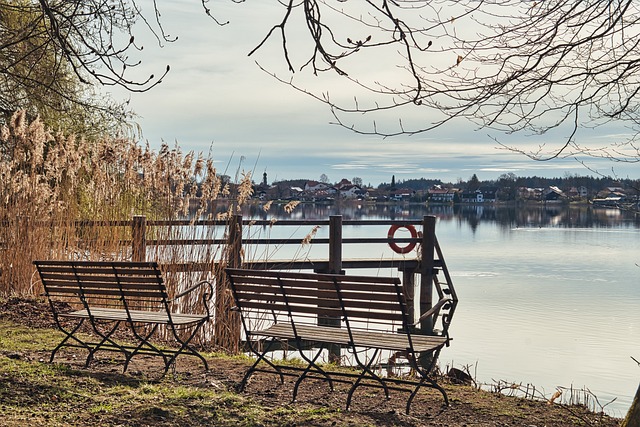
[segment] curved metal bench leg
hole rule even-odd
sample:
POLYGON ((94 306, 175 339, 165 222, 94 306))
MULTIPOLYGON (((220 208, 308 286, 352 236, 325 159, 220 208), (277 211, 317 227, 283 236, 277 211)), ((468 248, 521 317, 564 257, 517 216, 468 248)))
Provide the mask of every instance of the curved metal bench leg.
POLYGON ((82 325, 85 319, 83 317, 78 323, 70 332, 63 328, 56 317, 55 319, 59 330, 65 334, 65 337, 52 351, 50 358, 49 363, 53 363, 54 358, 58 350, 67 345, 66 342, 71 339, 79 343, 79 344, 90 352, 91 350, 90 346, 86 343, 78 338, 74 335, 82 325))
POLYGON ((353 394, 358 386, 360 386, 362 381, 367 378, 373 379, 380 383, 385 393, 386 398, 389 399, 390 397, 389 391, 387 386, 383 379, 372 371, 370 367, 377 356, 379 349, 375 349, 374 353, 366 364, 361 362, 355 350, 356 349, 352 349, 356 361, 362 370, 360 374, 350 389, 348 393, 346 405, 346 410, 349 410, 353 394))
POLYGON ((168 371, 168 367, 173 363, 175 363, 176 358, 181 354, 196 356, 202 361, 206 371, 208 371, 209 367, 207 361, 200 353, 190 346, 190 342, 205 323, 204 320, 194 325, 188 325, 193 329, 190 335, 186 340, 182 340, 179 336, 177 327, 173 324, 169 324, 171 330, 175 340, 180 344, 180 348, 176 351, 173 354, 165 363, 167 367, 164 374, 168 371))
POLYGON ((302 382, 312 370, 317 373, 322 374, 326 379, 329 384, 331 392, 334 390, 333 381, 329 375, 319 366, 315 363, 321 354, 323 350, 322 346, 313 358, 312 360, 305 356, 300 348, 299 353, 301 356, 308 364, 303 372, 296 381, 293 392, 292 402, 295 402, 297 395, 299 387, 302 382))
POLYGON ((115 332, 118 328, 121 322, 119 321, 105 321, 108 323, 115 322, 113 327, 106 333, 102 333, 99 329, 96 322, 100 322, 94 319, 90 319, 90 321, 92 328, 97 335, 102 338, 100 342, 95 345, 91 348, 88 356, 85 363, 85 367, 88 367, 93 359, 94 354, 103 347, 104 343, 109 343, 109 345, 119 349, 119 351, 125 355, 125 361, 127 361, 129 352, 122 346, 118 344, 110 338, 115 332))
POLYGON ((256 370, 257 365, 262 361, 263 361, 273 368, 274 372, 279 375, 281 384, 284 384, 284 376, 280 368, 272 362, 268 360, 265 356, 268 352, 273 344, 276 340, 272 338, 265 347, 264 351, 260 352, 256 349, 253 343, 249 337, 247 337, 247 341, 252 352, 257 355, 257 359, 253 364, 247 371, 241 382, 239 389, 241 392, 245 389, 249 379, 256 370))
POLYGON ((428 378, 423 378, 420 382, 411 393, 407 401, 406 410, 407 416, 410 412, 411 403, 417 394, 421 387, 425 387, 434 388, 438 390, 442 394, 444 401, 444 406, 448 406, 449 402, 448 397, 446 392, 437 382, 432 379, 428 378))
POLYGON ((127 354, 125 365, 123 371, 124 373, 128 368, 128 366, 132 358, 137 354, 145 347, 149 350, 162 357, 165 365, 163 376, 167 373, 170 365, 168 356, 161 350, 152 344, 149 340, 155 333, 160 325, 154 324, 150 332, 143 336, 138 331, 133 322, 128 321, 129 328, 137 339, 139 343, 137 347, 127 354))
POLYGON ((408 359, 411 366, 417 371, 422 378, 411 393, 407 401, 406 410, 406 414, 409 415, 411 404, 421 387, 427 387, 437 389, 442 394, 444 401, 444 406, 449 406, 449 400, 446 392, 443 387, 439 385, 436 381, 429 377, 429 373, 434 366, 440 351, 440 349, 434 350, 434 356, 428 370, 422 369, 418 364, 416 360, 415 354, 408 354, 408 359))

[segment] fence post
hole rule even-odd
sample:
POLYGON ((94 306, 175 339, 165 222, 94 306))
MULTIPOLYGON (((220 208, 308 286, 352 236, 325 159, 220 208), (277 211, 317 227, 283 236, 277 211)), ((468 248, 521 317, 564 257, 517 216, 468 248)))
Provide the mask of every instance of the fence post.
MULTIPOLYGON (((421 259, 420 304, 420 313, 424 313, 430 309, 433 304, 432 295, 433 291, 434 269, 435 264, 434 260, 435 252, 435 232, 436 216, 423 216, 423 233, 421 246, 422 250, 421 259)), ((433 319, 429 318, 422 321, 420 326, 422 333, 428 335, 433 333, 433 328, 434 324, 433 319)))
POLYGON ((132 226, 132 261, 137 262, 146 262, 146 216, 142 215, 137 215, 133 217, 132 226))
POLYGON ((329 256, 328 273, 337 274, 343 274, 342 267, 342 215, 330 215, 329 236, 329 256))
MULTIPOLYGON (((329 232, 329 256, 328 265, 326 273, 337 274, 343 274, 342 265, 342 215, 330 215, 329 232)), ((329 344, 327 346, 329 362, 340 364, 341 349, 339 345, 329 344)), ((340 327, 340 318, 325 317, 318 317, 318 324, 325 326, 340 327)))
POLYGON ((404 267, 401 269, 402 273, 402 277, 403 289, 405 293, 405 297, 407 306, 407 315, 412 323, 416 321, 417 317, 415 314, 415 291, 416 287, 415 282, 415 269, 408 269, 404 267))
MULTIPOLYGON (((215 317, 214 326, 213 343, 215 347, 225 349, 230 352, 235 353, 240 351, 239 345, 241 338, 241 321, 239 315, 231 310, 234 305, 234 303, 230 290, 230 284, 223 270, 215 273, 216 277, 215 317)), ((228 222, 228 239, 226 248, 223 250, 226 257, 226 266, 221 263, 216 264, 220 267, 240 268, 242 263, 242 215, 238 214, 234 214, 229 217, 228 222)))
POLYGON ((229 243, 231 246, 229 249, 229 253, 228 266, 232 268, 240 268, 242 261, 241 257, 242 251, 242 215, 236 214, 231 217, 229 228, 229 243))

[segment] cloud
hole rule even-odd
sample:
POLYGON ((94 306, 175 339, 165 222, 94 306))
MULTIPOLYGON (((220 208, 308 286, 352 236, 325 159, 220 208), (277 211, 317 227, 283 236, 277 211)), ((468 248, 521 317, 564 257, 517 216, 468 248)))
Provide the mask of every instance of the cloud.
MULTIPOLYGON (((232 21, 228 26, 219 27, 206 16, 198 3, 181 0, 162 4, 163 27, 179 40, 160 49, 152 36, 139 39, 145 48, 139 55, 144 63, 134 72, 141 76, 161 72, 168 63, 173 69, 160 85, 147 93, 131 94, 115 91, 116 96, 131 97, 131 105, 139 115, 145 138, 156 148, 163 141, 177 141, 185 151, 192 150, 207 153, 211 150, 218 164, 267 171, 271 179, 316 178, 326 172, 333 180, 358 176, 368 183, 388 182, 392 175, 402 175, 403 179, 422 177, 454 182, 459 177, 465 179, 476 172, 481 180, 496 178, 502 173, 511 172, 521 175, 561 176, 564 172, 589 173, 580 163, 571 159, 540 163, 508 150, 500 149, 486 131, 478 131, 473 123, 461 119, 430 133, 386 139, 358 134, 330 123, 334 119, 325 105, 275 80, 255 65, 256 60, 285 76, 289 76, 284 65, 282 47, 276 39, 271 41, 254 57, 246 56, 281 17, 281 9, 265 2, 236 4, 216 3, 212 11, 219 19, 232 21)), ((293 77, 308 87, 320 90, 329 85, 333 97, 353 98, 349 91, 340 91, 340 84, 330 75, 319 78, 297 70, 293 77)), ((545 135, 538 139, 498 134, 501 142, 523 149, 536 149, 541 142, 555 148, 563 144, 562 135, 545 135)), ((430 123, 433 119, 423 109, 413 108, 404 119, 411 124, 430 123)), ((365 63, 357 65, 372 78, 380 70, 365 63)), ((607 141, 611 134, 587 134, 598 142, 607 141)), ((398 126, 397 117, 390 116, 377 123, 398 126)), ((298 43, 306 43, 292 34, 288 37, 298 53, 298 43)), ((372 127, 371 118, 360 116, 363 126, 372 127)), ((610 168, 608 162, 592 160, 594 165, 610 168)))

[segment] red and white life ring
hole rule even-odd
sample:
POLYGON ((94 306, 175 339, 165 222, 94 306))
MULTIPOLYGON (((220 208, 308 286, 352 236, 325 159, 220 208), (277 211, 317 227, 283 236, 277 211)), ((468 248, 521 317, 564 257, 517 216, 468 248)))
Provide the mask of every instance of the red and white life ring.
POLYGON ((389 230, 387 236, 389 240, 389 245, 392 250, 397 253, 401 254, 405 254, 411 251, 415 248, 416 244, 414 241, 410 243, 406 246, 402 247, 398 246, 393 240, 395 232, 401 228, 405 228, 411 233, 411 238, 415 239, 419 236, 414 226, 409 224, 410 225, 392 225, 389 230))

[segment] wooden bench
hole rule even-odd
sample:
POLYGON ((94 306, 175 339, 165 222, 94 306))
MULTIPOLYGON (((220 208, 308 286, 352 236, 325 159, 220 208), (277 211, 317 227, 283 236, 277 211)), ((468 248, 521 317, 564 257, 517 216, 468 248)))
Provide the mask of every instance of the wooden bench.
POLYGON ((348 411, 355 390, 360 386, 381 387, 388 399, 390 389, 410 391, 406 406, 407 414, 415 396, 422 387, 430 387, 439 390, 448 406, 447 394, 431 375, 441 349, 449 344, 448 327, 454 307, 451 298, 443 297, 426 313, 413 323, 408 319, 404 293, 399 278, 392 278, 285 272, 228 268, 226 271, 245 332, 248 347, 258 357, 243 378, 240 388, 244 389, 253 372, 266 372, 278 374, 282 383, 285 375, 297 376, 293 392, 294 402, 301 382, 306 378, 325 380, 333 391, 333 382, 351 383, 346 402, 348 411), (376 373, 374 367, 379 355, 385 350, 392 355, 401 354, 407 361, 416 376, 384 376, 376 373), (350 373, 342 369, 330 369, 319 365, 319 357, 328 346, 339 346, 347 349, 354 359, 357 370, 350 373), (267 357, 269 352, 277 348, 284 349, 283 345, 295 348, 307 367, 296 369, 267 357), (422 335, 415 333, 417 324, 429 317, 440 315, 444 329, 435 335, 422 335), (420 359, 430 359, 426 366, 420 363, 420 359))
POLYGON ((119 352, 125 355, 124 373, 134 355, 143 354, 163 357, 165 366, 163 377, 179 355, 184 354, 198 357, 208 371, 208 364, 204 357, 189 344, 201 327, 210 319, 209 302, 213 294, 213 285, 206 280, 197 283, 170 299, 160 270, 156 262, 100 262, 78 261, 34 261, 44 287, 44 293, 48 299, 56 325, 66 336, 51 353, 50 363, 61 347, 74 347, 89 350, 85 365, 89 366, 96 352, 102 350, 119 352), (161 348, 150 341, 161 325, 165 326, 178 345, 177 349, 161 348), (199 307, 200 314, 176 312, 174 302, 183 297, 190 297, 199 307), (134 345, 120 344, 114 339, 115 333, 124 329, 135 339, 134 345), (86 321, 99 339, 95 342, 89 342, 78 333, 86 321), (71 311, 61 311, 62 306, 71 307, 71 311), (200 294, 191 294, 203 286, 208 286, 200 290, 200 294), (192 299, 199 296, 202 300, 192 299))

